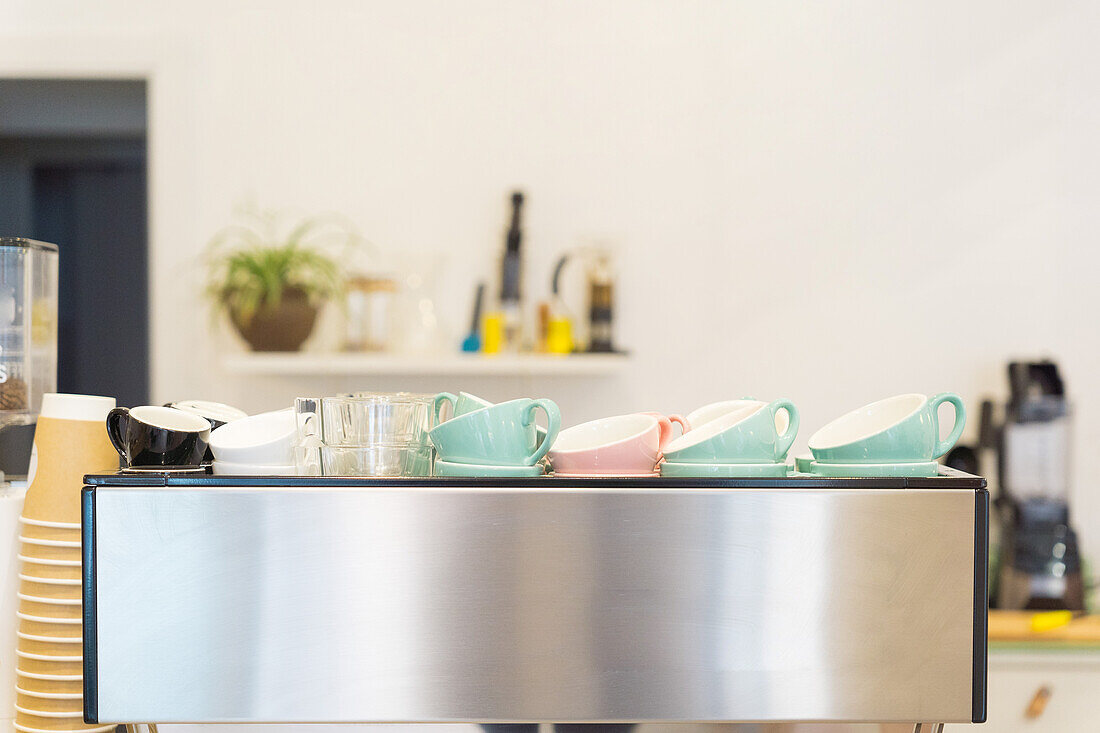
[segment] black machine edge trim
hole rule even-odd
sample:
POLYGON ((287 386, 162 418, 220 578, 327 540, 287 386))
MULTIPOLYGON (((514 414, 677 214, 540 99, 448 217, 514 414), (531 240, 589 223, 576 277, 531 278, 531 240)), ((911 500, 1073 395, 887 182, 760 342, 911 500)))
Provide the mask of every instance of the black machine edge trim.
POLYGON ((82 622, 83 654, 83 688, 84 722, 89 723, 98 723, 97 671, 96 604, 95 521, 95 496, 94 487, 84 486, 82 493, 82 585, 83 605, 82 622))
POLYGON ((989 523, 990 501, 988 491, 983 488, 975 492, 974 575, 974 612, 972 661, 973 665, 972 684, 973 704, 972 723, 984 723, 987 717, 988 611, 989 533, 989 523))
POLYGON ((797 477, 755 478, 673 478, 605 477, 584 478, 562 477, 497 477, 473 478, 439 477, 373 478, 361 477, 273 476, 238 476, 191 474, 172 475, 166 472, 151 472, 147 475, 121 474, 87 475, 84 482, 91 486, 178 487, 194 486, 245 487, 322 487, 329 488, 352 487, 362 488, 379 487, 394 488, 407 486, 521 488, 552 488, 556 486, 675 488, 716 489, 739 488, 860 489, 870 488, 893 489, 982 489, 987 485, 984 478, 958 473, 927 478, 882 477, 868 478, 797 477))

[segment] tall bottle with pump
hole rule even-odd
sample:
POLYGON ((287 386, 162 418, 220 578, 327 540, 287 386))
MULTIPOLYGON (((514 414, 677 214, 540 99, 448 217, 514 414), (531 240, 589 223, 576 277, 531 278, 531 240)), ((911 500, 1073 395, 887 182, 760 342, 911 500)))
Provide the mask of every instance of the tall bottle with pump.
POLYGON ((503 321, 504 348, 510 351, 520 350, 523 339, 523 313, 521 289, 522 275, 522 246, 521 213, 524 197, 521 192, 515 191, 511 198, 512 207, 511 222, 506 235, 505 251, 502 258, 500 302, 503 321))
POLYGON ((589 341, 588 350, 592 352, 609 353, 615 350, 613 339, 614 289, 614 276, 610 252, 605 249, 596 249, 591 256, 587 274, 589 310, 589 341))

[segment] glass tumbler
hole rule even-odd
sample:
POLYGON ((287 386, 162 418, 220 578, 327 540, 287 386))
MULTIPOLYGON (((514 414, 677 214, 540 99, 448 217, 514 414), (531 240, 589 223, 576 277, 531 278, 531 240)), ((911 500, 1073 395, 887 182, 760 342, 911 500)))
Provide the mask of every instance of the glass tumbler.
POLYGON ((322 475, 329 476, 407 477, 412 476, 430 476, 432 464, 430 448, 418 444, 402 443, 377 443, 372 445, 350 446, 324 446, 320 448, 322 475))
POLYGON ((404 443, 426 445, 426 432, 431 428, 432 396, 397 393, 398 394, 371 394, 361 393, 354 396, 341 396, 321 399, 321 433, 324 446, 361 446, 381 443, 396 444, 404 443))
POLYGON ((297 432, 297 439, 294 452, 296 466, 298 475, 312 476, 321 475, 321 459, 319 450, 323 444, 320 398, 312 397, 300 397, 295 399, 295 413, 297 432))

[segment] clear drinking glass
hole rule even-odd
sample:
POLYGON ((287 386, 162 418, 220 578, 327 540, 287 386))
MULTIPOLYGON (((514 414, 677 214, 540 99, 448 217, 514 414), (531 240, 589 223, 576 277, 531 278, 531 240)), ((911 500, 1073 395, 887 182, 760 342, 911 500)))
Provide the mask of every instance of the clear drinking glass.
POLYGON ((297 430, 297 439, 294 452, 297 471, 298 475, 314 476, 321 475, 321 460, 319 450, 323 444, 322 423, 320 416, 320 398, 312 397, 300 397, 295 400, 295 414, 297 430))
POLYGON ((321 432, 323 443, 327 446, 361 446, 382 443, 407 443, 426 444, 426 435, 431 426, 433 396, 404 393, 384 394, 358 393, 350 396, 341 396, 321 399, 321 432))
POLYGON ((377 443, 372 445, 350 446, 324 446, 319 449, 321 460, 322 476, 336 476, 400 477, 407 476, 431 476, 431 449, 421 444, 397 443, 377 443))

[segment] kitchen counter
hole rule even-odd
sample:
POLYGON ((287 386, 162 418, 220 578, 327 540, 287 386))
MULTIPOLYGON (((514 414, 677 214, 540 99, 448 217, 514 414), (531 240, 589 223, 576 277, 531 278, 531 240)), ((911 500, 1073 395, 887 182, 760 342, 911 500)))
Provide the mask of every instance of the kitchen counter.
POLYGON ((1086 615, 1073 618, 1069 623, 1052 628, 1037 630, 1033 625, 1032 619, 1037 615, 1032 612, 990 610, 988 620, 988 636, 991 648, 1025 648, 1031 646, 1044 647, 1100 649, 1100 615, 1086 615))

